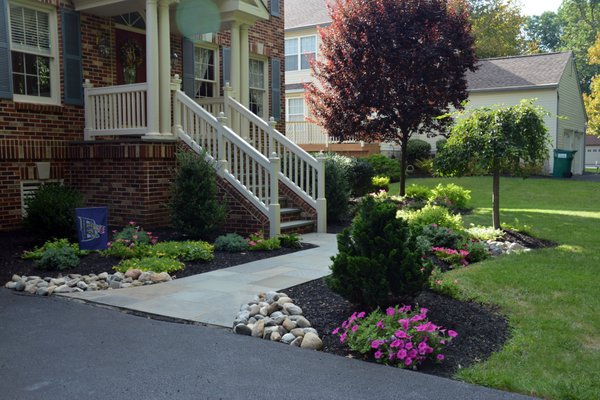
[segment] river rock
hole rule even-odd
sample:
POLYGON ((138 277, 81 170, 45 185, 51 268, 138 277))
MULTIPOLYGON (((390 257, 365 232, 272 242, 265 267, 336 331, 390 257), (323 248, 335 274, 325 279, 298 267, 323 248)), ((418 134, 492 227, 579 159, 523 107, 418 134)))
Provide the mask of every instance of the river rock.
POLYGON ((137 280, 142 273, 143 272, 139 269, 131 269, 127 270, 124 276, 127 278, 131 278, 133 280, 137 280))
POLYGON ((301 317, 296 320, 298 328, 304 328, 311 327, 311 324, 306 318, 302 317, 301 317))
POLYGON ((293 302, 291 298, 287 297, 281 297, 277 300, 277 304, 283 307, 285 303, 291 303, 293 302))
POLYGON ((283 309, 289 315, 302 315, 303 313, 302 309, 298 306, 292 303, 287 303, 283 305, 283 309))
POLYGON ((234 328, 234 332, 237 334, 245 335, 250 336, 252 335, 252 329, 248 326, 242 323, 237 325, 234 328))
POLYGON ((286 333, 288 334, 283 335, 281 339, 281 342, 286 344, 290 344, 296 337, 292 334, 290 333, 286 333))
POLYGON ((311 349, 315 350, 319 350, 322 348, 323 344, 322 340, 321 340, 317 334, 310 332, 309 332, 305 334, 300 347, 303 348, 311 349))

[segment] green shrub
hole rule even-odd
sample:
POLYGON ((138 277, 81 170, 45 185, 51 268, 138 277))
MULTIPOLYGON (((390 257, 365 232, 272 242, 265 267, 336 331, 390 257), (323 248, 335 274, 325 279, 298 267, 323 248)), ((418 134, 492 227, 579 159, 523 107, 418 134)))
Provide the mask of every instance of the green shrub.
POLYGON ((455 184, 451 183, 444 186, 441 183, 431 190, 431 194, 429 198, 429 202, 434 205, 439 205, 451 209, 463 209, 467 208, 468 201, 471 199, 470 190, 467 190, 455 184))
POLYGON ((153 246, 148 248, 148 256, 176 258, 185 261, 211 261, 214 257, 213 253, 214 249, 212 245, 203 241, 167 241, 165 242, 158 242, 153 246))
POLYGON ((522 223, 517 219, 515 218, 512 223, 503 222, 500 226, 504 229, 522 233, 527 235, 532 236, 533 232, 533 227, 529 225, 522 223))
POLYGON ((135 243, 130 243, 128 244, 122 241, 115 242, 109 242, 109 247, 105 250, 101 251, 102 256, 111 256, 121 258, 138 258, 143 257, 148 255, 150 250, 148 245, 135 245, 135 243))
POLYGON ((376 176, 372 178, 372 182, 373 190, 377 192, 384 190, 382 191, 388 192, 389 190, 390 178, 385 176, 376 176))
POLYGON ((348 167, 347 174, 348 179, 351 189, 351 194, 355 197, 361 197, 372 191, 372 179, 375 175, 375 171, 371 163, 362 158, 354 158, 348 167))
POLYGON ((135 221, 129 221, 127 226, 123 227, 121 231, 113 230, 113 242, 121 242, 128 245, 132 243, 136 245, 147 245, 156 243, 157 237, 152 236, 152 232, 148 232, 139 226, 136 225, 135 221))
POLYGON ((426 141, 419 139, 409 139, 407 143, 407 162, 410 164, 414 164, 418 160, 430 158, 431 152, 431 145, 426 141))
POLYGON ((468 256, 466 258, 469 263, 473 263, 477 262, 482 261, 490 257, 489 249, 486 244, 477 240, 469 240, 461 247, 465 250, 469 252, 468 256))
POLYGON ((438 206, 427 205, 420 210, 402 210, 398 211, 398 217, 406 220, 413 231, 419 234, 424 227, 432 224, 457 230, 462 230, 462 219, 460 215, 453 215, 446 208, 438 206))
POLYGON ((31 230, 48 237, 75 237, 76 227, 75 208, 83 206, 83 196, 75 190, 60 184, 51 183, 42 185, 33 196, 26 199, 25 204, 27 210, 27 214, 24 219, 24 225, 31 230))
POLYGON ((429 159, 422 159, 414 161, 414 165, 421 173, 425 173, 429 175, 433 175, 434 171, 434 163, 432 158, 427 158, 429 159))
POLYGON ((247 240, 249 246, 249 250, 254 251, 266 251, 275 250, 281 248, 280 242, 278 237, 275 237, 267 239, 264 238, 263 232, 256 232, 258 233, 251 234, 247 240))
POLYGON ((476 226, 471 224, 470 228, 466 229, 466 232, 473 238, 481 241, 494 240, 498 240, 505 236, 505 232, 499 229, 495 229, 490 226, 476 226))
POLYGON ((163 257, 145 257, 140 259, 136 258, 123 260, 116 266, 112 269, 123 273, 130 269, 138 269, 143 271, 164 272, 171 273, 185 268, 185 265, 181 262, 175 259, 163 257))
POLYGON ((391 182, 398 182, 400 179, 400 175, 401 169, 399 160, 389 158, 381 154, 373 154, 364 159, 372 165, 376 175, 387 176, 390 178, 391 182))
POLYGON ((79 249, 79 245, 76 243, 71 243, 66 239, 53 239, 45 242, 43 246, 39 247, 35 247, 33 250, 24 252, 21 257, 23 259, 33 260, 37 260, 41 259, 44 254, 47 250, 54 249, 58 249, 66 247, 71 247, 75 252, 78 257, 81 257, 89 254, 89 251, 79 249))
POLYGON ((348 213, 348 205, 350 197, 350 188, 347 176, 347 167, 343 158, 337 157, 328 157, 325 162, 325 193, 327 201, 327 219, 332 222, 344 220, 348 213))
POLYGON ((292 233, 290 234, 282 234, 278 235, 278 238, 281 246, 285 248, 289 248, 296 249, 302 248, 301 237, 296 233, 292 233))
POLYGON ((451 280, 445 276, 439 267, 435 267, 433 270, 429 280, 429 288, 434 292, 454 298, 459 298, 461 291, 458 285, 458 280, 451 280))
POLYGON ((421 290, 427 282, 428 270, 421 270, 420 257, 414 252, 415 244, 405 221, 395 218, 397 209, 395 205, 384 201, 378 201, 368 195, 360 202, 357 215, 350 226, 338 235, 338 254, 333 257, 332 273, 327 279, 328 287, 353 303, 371 306, 388 304, 396 298, 414 294, 421 290))
POLYGON ((442 138, 444 139, 437 140, 435 144, 436 150, 436 152, 440 152, 443 149, 447 142, 447 140, 446 138, 442 138))
POLYGON ((65 246, 67 247, 51 248, 47 249, 42 255, 40 259, 36 261, 36 265, 40 268, 51 271, 60 271, 70 269, 76 267, 80 261, 76 250, 70 246, 65 246))
POLYGON ((429 198, 431 194, 431 189, 425 186, 414 184, 410 184, 412 185, 407 186, 405 190, 405 196, 413 200, 422 202, 426 202, 429 198))
POLYGON ((466 239, 464 233, 445 227, 434 224, 423 226, 420 236, 426 239, 430 243, 430 247, 440 247, 456 249, 462 246, 466 239))
POLYGON ((248 250, 249 246, 248 242, 241 236, 235 233, 228 233, 230 234, 223 235, 216 238, 214 245, 215 250, 229 252, 243 252, 248 250))
POLYGON ((184 152, 177 154, 178 168, 172 189, 172 196, 169 204, 173 226, 181 232, 195 238, 205 237, 215 231, 225 220, 225 207, 217 197, 216 173, 212 163, 206 160, 204 156, 198 156, 191 153, 184 152))

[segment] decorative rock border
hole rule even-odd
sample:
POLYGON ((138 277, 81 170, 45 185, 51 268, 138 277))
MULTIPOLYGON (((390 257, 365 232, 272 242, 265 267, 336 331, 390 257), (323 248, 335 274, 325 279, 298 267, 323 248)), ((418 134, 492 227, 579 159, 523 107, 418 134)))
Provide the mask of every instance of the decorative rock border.
POLYGON ((268 292, 261 293, 248 303, 241 306, 240 311, 233 323, 233 331, 238 334, 251 336, 304 348, 318 350, 322 348, 323 343, 317 331, 311 327, 311 323, 304 317, 302 309, 293 302, 285 293, 268 292))
POLYGON ((526 252, 532 250, 525 247, 518 243, 506 241, 487 240, 486 243, 488 247, 490 253, 494 256, 505 254, 511 254, 521 252, 526 252))
POLYGON ((21 291, 42 296, 48 296, 54 293, 68 293, 125 288, 141 286, 165 282, 172 280, 171 276, 165 272, 157 273, 150 271, 142 271, 135 268, 124 273, 118 272, 111 274, 104 272, 98 275, 94 274, 85 275, 71 274, 55 278, 51 277, 25 276, 13 275, 12 280, 6 283, 5 287, 12 290, 21 291))

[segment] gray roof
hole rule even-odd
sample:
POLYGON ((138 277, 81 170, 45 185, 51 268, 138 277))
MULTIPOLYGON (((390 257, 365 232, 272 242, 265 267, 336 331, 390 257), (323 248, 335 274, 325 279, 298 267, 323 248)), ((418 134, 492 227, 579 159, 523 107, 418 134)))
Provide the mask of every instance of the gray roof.
POLYGON ((561 77, 571 57, 571 52, 551 53, 522 56, 505 57, 480 60, 478 64, 479 68, 475 73, 468 72, 467 76, 469 91, 476 91, 520 89, 538 87, 553 87, 558 86, 561 77))
POLYGON ((292 30, 304 27, 309 27, 318 25, 321 26, 328 25, 331 21, 331 20, 327 6, 327 0, 285 0, 285 30, 292 30))

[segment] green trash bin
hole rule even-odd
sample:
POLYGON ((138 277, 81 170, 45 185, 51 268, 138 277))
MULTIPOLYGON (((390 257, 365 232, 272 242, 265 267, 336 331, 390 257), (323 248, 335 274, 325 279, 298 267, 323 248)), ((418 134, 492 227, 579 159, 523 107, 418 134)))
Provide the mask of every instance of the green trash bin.
POLYGON ((554 160, 553 175, 554 177, 567 178, 572 176, 571 171, 572 163, 574 155, 577 151, 573 150, 554 149, 554 160))

